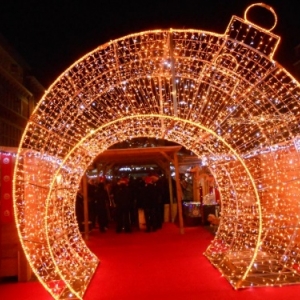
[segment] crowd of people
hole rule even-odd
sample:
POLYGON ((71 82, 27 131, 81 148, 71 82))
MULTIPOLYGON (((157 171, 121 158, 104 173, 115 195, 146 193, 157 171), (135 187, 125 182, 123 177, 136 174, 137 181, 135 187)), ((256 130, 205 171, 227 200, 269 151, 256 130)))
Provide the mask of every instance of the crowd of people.
MULTIPOLYGON (((162 227, 164 219, 164 205, 170 203, 169 185, 167 179, 163 176, 159 176, 156 174, 151 174, 141 178, 133 178, 123 176, 112 182, 106 181, 104 177, 101 177, 96 180, 90 180, 88 184, 88 188, 87 192, 88 196, 89 216, 92 228, 99 228, 100 232, 106 232, 110 225, 115 224, 115 229, 117 233, 125 232, 130 234, 135 226, 140 229, 139 215, 141 211, 144 215, 145 227, 146 232, 156 231, 162 227)), ((77 198, 76 208, 77 220, 82 230, 83 220, 83 199, 79 194, 77 198)), ((174 188, 173 196, 176 193, 174 188)))

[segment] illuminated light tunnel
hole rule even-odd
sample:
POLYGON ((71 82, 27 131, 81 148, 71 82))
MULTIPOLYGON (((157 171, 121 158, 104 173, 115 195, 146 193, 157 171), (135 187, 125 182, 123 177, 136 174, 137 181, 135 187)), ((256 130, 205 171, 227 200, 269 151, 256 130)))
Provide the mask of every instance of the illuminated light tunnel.
POLYGON ((220 34, 199 30, 155 30, 129 35, 100 46, 77 61, 60 76, 45 93, 28 122, 20 144, 14 176, 14 211, 21 243, 32 270, 54 299, 81 299, 100 261, 87 247, 79 231, 75 214, 75 197, 82 177, 94 158, 114 144, 133 138, 150 137, 175 142, 194 152, 200 159, 205 160, 214 175, 221 194, 221 219, 217 233, 205 253, 210 262, 219 270, 235 289, 253 286, 276 286, 300 283, 300 234, 299 230, 300 202, 299 122, 300 106, 300 85, 282 66, 272 59, 281 38, 271 32, 278 20, 273 8, 260 3, 249 6, 243 18, 233 16, 224 34, 220 34), (271 29, 265 29, 249 21, 247 17, 248 11, 254 6, 264 7, 274 16, 275 24, 271 29))

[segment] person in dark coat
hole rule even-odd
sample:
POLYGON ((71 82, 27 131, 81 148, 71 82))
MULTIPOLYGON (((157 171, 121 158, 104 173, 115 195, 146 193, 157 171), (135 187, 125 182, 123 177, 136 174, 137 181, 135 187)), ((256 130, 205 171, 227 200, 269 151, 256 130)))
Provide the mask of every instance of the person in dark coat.
POLYGON ((116 218, 116 232, 119 233, 124 229, 125 232, 131 232, 130 210, 131 208, 133 196, 132 194, 132 190, 129 185, 129 180, 126 178, 121 178, 113 188, 112 191, 113 196, 116 207, 116 212, 115 210, 116 218))
POLYGON ((96 183, 93 179, 89 181, 87 186, 88 202, 88 209, 89 217, 91 221, 92 225, 92 229, 96 227, 97 215, 97 200, 95 196, 96 187, 96 183))
POLYGON ((107 191, 105 185, 104 181, 101 181, 97 186, 95 192, 95 196, 96 204, 95 208, 100 232, 104 232, 107 230, 108 224, 108 219, 107 208, 109 204, 109 196, 107 191))
POLYGON ((157 193, 157 188, 151 176, 146 176, 144 179, 144 184, 142 188, 142 194, 144 201, 143 200, 146 226, 146 232, 155 231, 156 231, 158 227, 157 212, 157 200, 158 202, 157 193))
POLYGON ((131 225, 132 227, 136 226, 137 227, 139 226, 138 221, 138 203, 139 183, 137 179, 130 177, 129 180, 129 187, 131 188, 132 194, 132 198, 130 212, 130 219, 131 225))

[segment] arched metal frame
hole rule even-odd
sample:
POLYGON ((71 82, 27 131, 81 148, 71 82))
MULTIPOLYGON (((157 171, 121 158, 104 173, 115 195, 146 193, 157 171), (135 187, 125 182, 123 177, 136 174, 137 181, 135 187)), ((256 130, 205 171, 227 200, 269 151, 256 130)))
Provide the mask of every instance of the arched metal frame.
MULTIPOLYGON (((224 34, 195 30, 160 30, 143 32, 123 37, 99 47, 76 62, 58 78, 44 95, 29 121, 20 144, 14 177, 14 201, 15 215, 20 239, 27 258, 36 276, 55 299, 81 299, 100 261, 87 247, 79 232, 74 211, 76 194, 81 178, 96 156, 114 144, 129 139, 141 137, 163 138, 185 146, 206 161, 215 175, 222 197, 221 223, 214 239, 205 254, 235 288, 280 285, 300 282, 299 221, 299 205, 297 199, 300 189, 299 166, 299 113, 300 87, 298 82, 272 58, 280 41, 279 37, 247 20, 247 9, 244 20, 233 16, 224 34)), ((271 8, 261 4, 257 4, 268 9, 276 16, 271 8)))

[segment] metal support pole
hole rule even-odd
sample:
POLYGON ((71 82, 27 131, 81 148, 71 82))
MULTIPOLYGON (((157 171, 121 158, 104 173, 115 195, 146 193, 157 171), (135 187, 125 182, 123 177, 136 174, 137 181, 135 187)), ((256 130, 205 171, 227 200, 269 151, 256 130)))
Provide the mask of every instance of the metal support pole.
POLYGON ((174 155, 174 163, 176 178, 177 199, 178 210, 179 226, 181 235, 182 234, 184 233, 184 227, 182 211, 182 193, 180 185, 179 171, 178 162, 178 158, 176 152, 174 155))
POLYGON ((173 208, 174 197, 173 192, 172 177, 171 179, 170 165, 166 171, 166 172, 168 179, 169 188, 170 200, 169 198, 170 202, 170 207, 169 205, 170 211, 170 215, 171 221, 173 224, 175 220, 175 216, 173 208))

